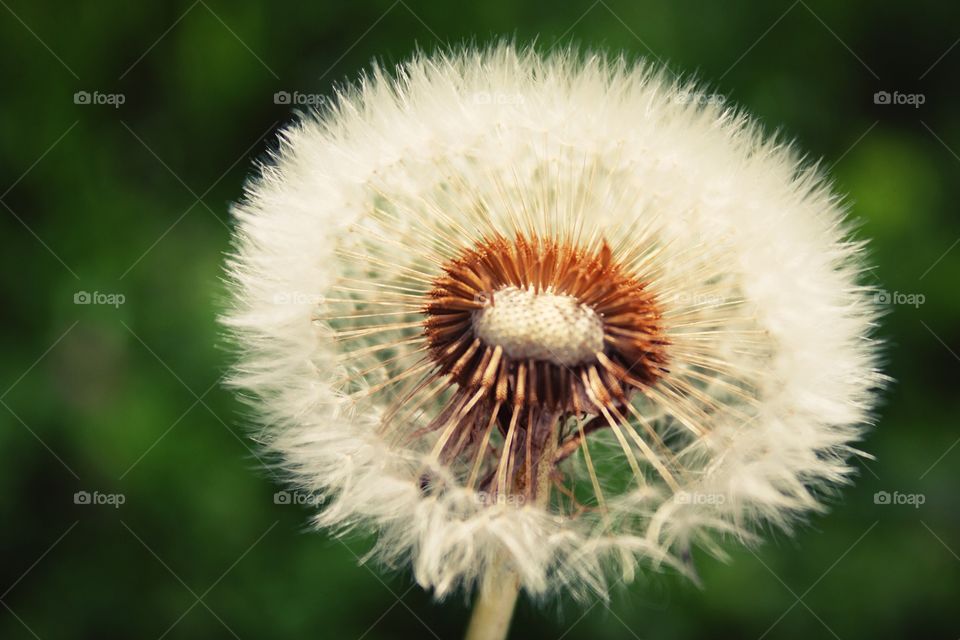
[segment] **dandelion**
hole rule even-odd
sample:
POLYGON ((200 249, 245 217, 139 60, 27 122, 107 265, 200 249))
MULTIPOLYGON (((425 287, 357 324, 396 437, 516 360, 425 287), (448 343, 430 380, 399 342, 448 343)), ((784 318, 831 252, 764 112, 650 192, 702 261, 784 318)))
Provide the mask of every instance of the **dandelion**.
POLYGON ((853 444, 869 421, 879 376, 871 329, 877 315, 868 288, 860 284, 862 245, 850 239, 842 206, 815 168, 804 167, 790 146, 767 138, 748 117, 717 100, 688 100, 698 90, 641 64, 569 53, 546 56, 505 46, 414 58, 391 76, 376 68, 321 112, 305 116, 283 133, 277 150, 234 209, 238 225, 229 273, 236 304, 226 319, 242 352, 232 382, 250 396, 263 424, 256 437, 298 488, 325 497, 314 524, 343 533, 358 528, 378 533, 374 555, 389 566, 411 566, 417 582, 438 596, 480 587, 471 638, 503 636, 518 592, 600 594, 634 577, 635 571, 667 565, 695 577, 690 557, 694 545, 720 554, 723 536, 751 542, 765 524, 788 530, 805 515, 822 510, 824 493, 848 480, 853 444))

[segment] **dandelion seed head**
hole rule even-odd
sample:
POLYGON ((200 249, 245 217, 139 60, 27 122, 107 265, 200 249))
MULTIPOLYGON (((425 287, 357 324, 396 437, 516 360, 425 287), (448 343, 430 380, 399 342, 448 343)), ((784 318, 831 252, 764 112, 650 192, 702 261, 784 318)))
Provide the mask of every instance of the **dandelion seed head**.
POLYGON ((605 594, 612 572, 629 581, 638 569, 669 565, 688 573, 692 545, 721 553, 724 534, 748 541, 767 523, 787 529, 807 514, 821 510, 824 491, 848 481, 853 444, 870 421, 879 375, 871 329, 878 315, 862 282, 862 244, 851 242, 843 208, 817 172, 804 166, 790 146, 768 139, 750 118, 729 106, 676 99, 694 89, 642 64, 566 52, 545 56, 504 46, 415 58, 390 75, 377 68, 323 112, 308 115, 282 133, 279 149, 234 209, 238 227, 228 270, 236 303, 225 319, 241 352, 231 381, 250 397, 263 426, 255 435, 299 488, 326 496, 314 523, 342 531, 360 528, 378 533, 377 556, 390 565, 412 565, 417 580, 439 597, 475 584, 494 562, 504 561, 531 595, 559 591, 605 594))

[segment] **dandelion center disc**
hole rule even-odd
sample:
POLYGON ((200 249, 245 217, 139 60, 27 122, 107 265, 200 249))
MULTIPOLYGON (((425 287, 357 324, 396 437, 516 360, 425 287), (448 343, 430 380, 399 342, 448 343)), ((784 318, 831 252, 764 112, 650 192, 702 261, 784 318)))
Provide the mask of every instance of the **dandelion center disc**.
POLYGON ((488 346, 501 346, 508 357, 519 360, 526 359, 551 362, 563 366, 575 366, 595 359, 595 354, 603 350, 604 335, 601 321, 595 312, 572 296, 555 294, 551 292, 517 288, 510 286, 490 294, 483 309, 472 312, 473 331, 488 346))

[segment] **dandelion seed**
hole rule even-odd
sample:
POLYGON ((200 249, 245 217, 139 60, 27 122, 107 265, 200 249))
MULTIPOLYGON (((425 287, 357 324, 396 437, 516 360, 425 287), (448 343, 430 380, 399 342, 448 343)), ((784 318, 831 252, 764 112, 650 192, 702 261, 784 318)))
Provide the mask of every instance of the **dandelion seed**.
POLYGON ((862 246, 849 240, 842 208, 816 171, 803 167, 790 148, 765 138, 748 118, 724 105, 676 100, 690 90, 641 65, 567 53, 548 56, 502 47, 411 60, 392 79, 378 68, 324 112, 306 117, 282 134, 280 148, 235 209, 239 229, 229 268, 236 304, 226 319, 242 352, 232 383, 251 394, 265 424, 259 438, 299 486, 329 498, 315 520, 317 527, 374 529, 379 535, 377 555, 389 564, 412 564, 417 581, 440 597, 485 582, 485 596, 478 609, 512 607, 515 590, 606 594, 610 567, 629 580, 638 567, 672 566, 691 573, 689 549, 698 544, 716 552, 715 535, 728 533, 750 541, 759 525, 785 527, 821 507, 820 494, 850 476, 851 446, 869 420, 879 376, 870 331, 877 315, 867 288, 858 283, 862 246), (477 100, 480 95, 516 96, 510 100, 477 100))

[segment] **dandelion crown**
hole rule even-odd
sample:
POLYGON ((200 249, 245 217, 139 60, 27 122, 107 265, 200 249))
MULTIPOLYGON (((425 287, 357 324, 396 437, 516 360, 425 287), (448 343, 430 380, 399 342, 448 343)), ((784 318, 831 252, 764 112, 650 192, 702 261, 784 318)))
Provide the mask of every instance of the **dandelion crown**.
POLYGON ((879 376, 870 332, 877 313, 859 280, 861 246, 849 240, 842 207, 816 171, 803 166, 789 146, 767 139, 749 117, 714 100, 679 99, 703 94, 645 66, 570 52, 546 56, 505 46, 416 58, 390 74, 376 69, 319 113, 306 116, 281 134, 279 147, 234 209, 238 228, 228 269, 235 303, 225 319, 241 352, 232 381, 251 398, 263 425, 257 436, 299 489, 325 496, 314 523, 342 531, 358 527, 378 532, 377 556, 391 565, 411 564, 417 581, 441 597, 461 586, 469 588, 498 566, 532 595, 563 589, 604 594, 611 580, 629 580, 638 566, 671 565, 686 573, 692 544, 718 552, 723 533, 749 541, 763 524, 788 528, 802 516, 820 509, 823 492, 848 478, 851 446, 869 420, 879 376))

